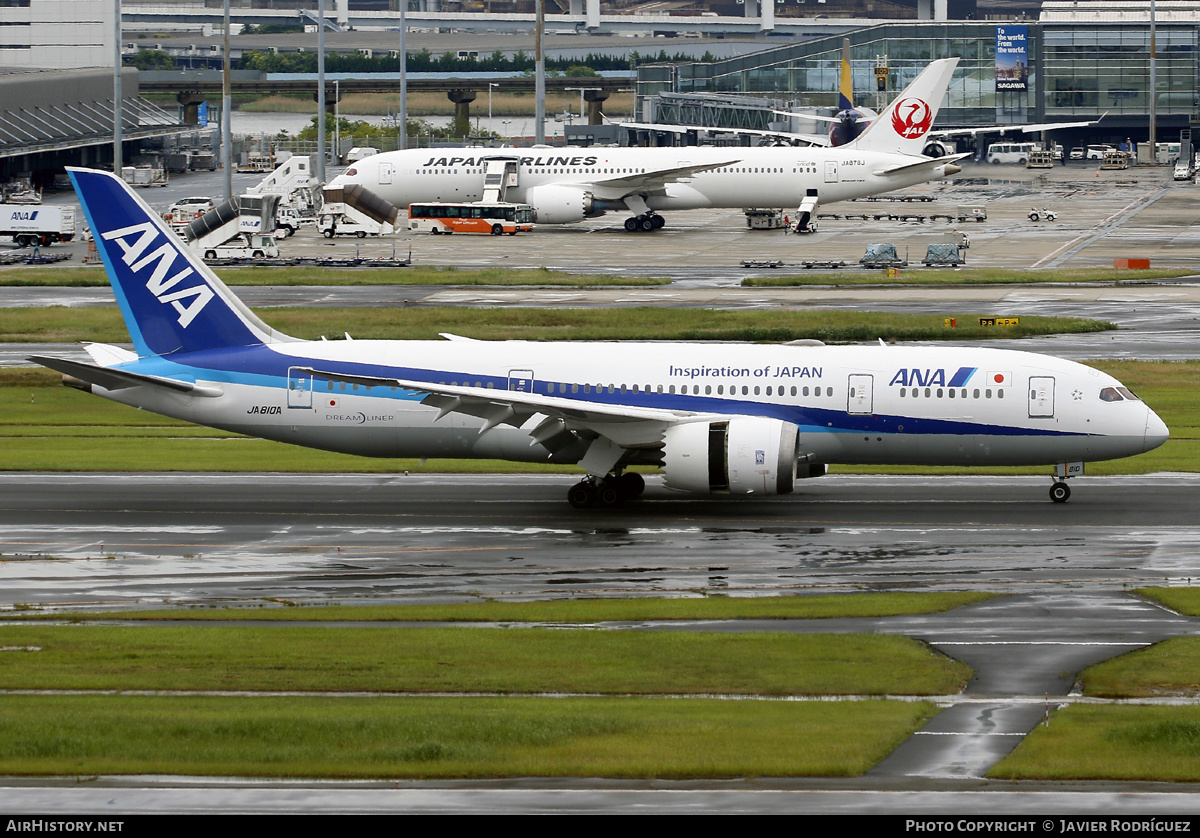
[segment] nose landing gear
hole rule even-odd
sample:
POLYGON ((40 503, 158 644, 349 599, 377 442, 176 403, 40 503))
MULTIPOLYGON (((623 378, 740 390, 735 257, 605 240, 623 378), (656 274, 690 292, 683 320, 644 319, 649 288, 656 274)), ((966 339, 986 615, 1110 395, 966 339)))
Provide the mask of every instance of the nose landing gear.
POLYGON ((1049 495, 1052 501, 1056 503, 1064 503, 1069 499, 1071 492, 1070 488, 1065 481, 1057 481, 1050 486, 1049 495))

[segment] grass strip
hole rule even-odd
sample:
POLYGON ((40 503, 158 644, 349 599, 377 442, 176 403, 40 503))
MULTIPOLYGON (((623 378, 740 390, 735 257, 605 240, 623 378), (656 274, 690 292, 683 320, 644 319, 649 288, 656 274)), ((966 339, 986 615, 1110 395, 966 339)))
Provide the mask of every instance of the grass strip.
POLYGON ((1173 695, 1200 696, 1200 638, 1172 638, 1145 648, 1088 667, 1079 677, 1085 696, 1110 698, 1140 698, 1173 695))
POLYGON ((1149 598, 1178 613, 1189 616, 1200 616, 1200 588, 1194 587, 1147 587, 1136 590, 1140 595, 1149 598))
MULTIPOLYGON (((560 287, 662 286, 670 284, 670 279, 637 277, 603 274, 577 274, 543 268, 535 269, 460 269, 453 266, 440 267, 368 268, 342 269, 303 265, 290 267, 255 267, 221 268, 218 273, 225 285, 234 286, 438 285, 455 286, 488 285, 503 286, 560 287)), ((0 286, 102 287, 110 285, 103 268, 23 268, 0 270, 0 286)))
POLYGON ((583 629, 279 625, 49 625, 36 623, 0 627, 0 645, 19 651, 0 654, 0 689, 331 691, 538 693, 778 695, 938 695, 959 691, 969 676, 969 669, 917 642, 903 637, 860 635, 722 634, 699 632, 600 631, 583 629))
POLYGON ((872 700, 840 703, 592 698, 548 699, 496 698, 269 698, 92 696, 6 696, 0 727, 0 773, 8 775, 176 774, 257 777, 390 778, 401 779, 519 777, 700 778, 771 776, 859 776, 884 757, 936 712, 932 704, 872 700))
POLYGON ((624 621, 704 620, 775 620, 877 617, 941 612, 994 598, 994 594, 977 592, 944 592, 922 593, 891 592, 798 596, 735 597, 717 596, 682 598, 610 598, 528 602, 483 602, 416 605, 302 607, 277 600, 259 601, 254 608, 181 609, 93 614, 12 615, 57 619, 150 620, 377 621, 500 622, 581 623, 624 621))
POLYGON ((1116 706, 1072 705, 1053 713, 1048 726, 1040 726, 1024 738, 1012 754, 992 769, 987 776, 994 779, 1053 780, 1099 780, 1181 782, 1200 782, 1200 706, 1116 706))
MULTIPOLYGON (((264 320, 284 333, 303 339, 340 338, 348 328, 355 339, 436 340, 446 332, 482 340, 611 340, 783 342, 807 338, 833 343, 885 340, 910 341, 1009 339, 1035 335, 1096 332, 1116 329, 1115 324, 1082 318, 1021 317, 1019 326, 1002 329, 978 326, 978 315, 963 313, 954 314, 961 326, 947 329, 943 315, 837 311, 669 309, 651 306, 622 308, 618 316, 610 309, 412 307, 348 308, 276 307, 259 311, 264 320)), ((116 307, 73 308, 56 306, 0 309, 0 342, 66 342, 89 341, 127 343, 130 337, 116 307)))
POLYGON ((846 286, 947 286, 1015 285, 1062 283, 1116 284, 1125 281, 1144 281, 1149 278, 1188 276, 1193 274, 1194 270, 1184 268, 1163 270, 1076 269, 1040 270, 1002 269, 935 269, 920 268, 913 270, 901 270, 899 277, 887 277, 884 271, 857 272, 809 273, 794 275, 747 277, 741 283, 743 287, 846 286))

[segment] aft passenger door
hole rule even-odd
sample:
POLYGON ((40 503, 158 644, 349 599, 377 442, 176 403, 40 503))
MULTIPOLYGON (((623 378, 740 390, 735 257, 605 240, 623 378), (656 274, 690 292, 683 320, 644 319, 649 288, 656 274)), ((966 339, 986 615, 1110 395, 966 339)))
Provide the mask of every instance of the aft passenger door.
POLYGON ((312 378, 309 372, 293 366, 288 372, 288 385, 287 404, 288 408, 312 408, 312 378))
POLYGON ((1055 378, 1046 376, 1031 376, 1029 380, 1029 399, 1028 414, 1030 418, 1054 418, 1054 400, 1055 378))
POLYGON ((838 183, 838 164, 836 160, 831 160, 829 161, 825 161, 824 178, 825 183, 838 183))

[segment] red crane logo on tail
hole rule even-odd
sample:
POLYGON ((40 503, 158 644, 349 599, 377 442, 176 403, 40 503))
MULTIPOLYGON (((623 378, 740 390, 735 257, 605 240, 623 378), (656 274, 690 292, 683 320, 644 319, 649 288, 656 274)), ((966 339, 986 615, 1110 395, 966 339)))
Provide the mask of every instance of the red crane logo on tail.
POLYGON ((897 102, 893 111, 892 122, 893 127, 897 134, 908 139, 919 139, 930 129, 933 118, 929 106, 919 98, 908 97, 897 102))

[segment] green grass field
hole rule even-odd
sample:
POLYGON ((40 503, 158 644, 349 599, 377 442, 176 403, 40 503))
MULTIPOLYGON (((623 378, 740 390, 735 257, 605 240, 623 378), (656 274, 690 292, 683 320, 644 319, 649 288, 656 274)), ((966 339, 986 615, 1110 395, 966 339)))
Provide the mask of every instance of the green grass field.
MULTIPOLYGON (((339 340, 348 330, 354 339, 437 340, 443 332, 484 340, 559 340, 750 341, 779 342, 813 338, 831 343, 885 340, 948 340, 1013 339, 1034 335, 1098 332, 1116 328, 1110 323, 1080 318, 1023 317, 1019 326, 1002 329, 979 326, 977 314, 959 313, 959 327, 946 328, 943 316, 861 312, 787 310, 737 311, 706 309, 666 309, 649 306, 622 309, 618 318, 608 309, 501 308, 430 307, 420 306, 370 308, 270 308, 257 312, 270 326, 295 337, 312 340, 327 336, 339 340)), ((116 307, 94 308, 37 307, 0 309, 0 342, 87 342, 127 343, 130 337, 116 307)))
POLYGON ((886 636, 488 628, 419 628, 358 624, 144 625, 46 625, 0 626, 0 689, 106 691, 97 694, 7 695, 0 723, 0 773, 8 775, 171 774, 285 777, 663 777, 854 776, 867 771, 937 711, 930 702, 882 700, 806 701, 796 697, 830 695, 933 695, 960 690, 970 674, 967 668, 910 639, 886 636), (165 695, 112 694, 107 691, 168 691, 165 695))
POLYGON ((1200 780, 1200 706, 1141 706, 1119 705, 1092 706, 1075 704, 1053 713, 1048 726, 1039 726, 1021 742, 1013 753, 990 771, 988 776, 995 779, 1028 780, 1102 780, 1180 782, 1194 783, 1200 780))
POLYGON ((259 777, 382 778, 388 779, 538 777, 673 778, 859 776, 884 757, 937 710, 927 702, 871 701, 842 703, 676 699, 562 698, 270 698, 87 696, 7 696, 0 724, 0 773, 11 776, 32 775, 176 774, 259 777))
MULTIPOLYGON (((219 268, 218 273, 224 283, 230 286, 405 285, 483 285, 545 287, 658 286, 669 284, 666 278, 643 278, 596 274, 577 274, 545 269, 461 269, 451 266, 442 267, 370 268, 345 269, 308 266, 278 267, 255 267, 219 268)), ((21 267, 0 268, 0 286, 98 287, 109 285, 103 267, 21 267)))

